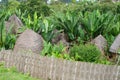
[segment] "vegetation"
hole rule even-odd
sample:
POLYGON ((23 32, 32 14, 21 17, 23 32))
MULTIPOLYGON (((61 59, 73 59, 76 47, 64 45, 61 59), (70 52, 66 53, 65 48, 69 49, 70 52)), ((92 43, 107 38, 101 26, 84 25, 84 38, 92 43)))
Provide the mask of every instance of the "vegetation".
MULTIPOLYGON (((13 49, 14 45, 15 44, 17 35, 11 34, 11 30, 7 33, 6 34, 4 23, 12 14, 16 14, 22 21, 24 25, 25 26, 18 31, 22 32, 28 28, 33 30, 39 34, 43 37, 45 41, 44 48, 41 54, 45 56, 52 56, 71 60, 84 61, 98 63, 109 64, 109 62, 106 57, 109 57, 107 56, 101 58, 100 52, 97 50, 95 46, 86 44, 89 42, 99 35, 101 34, 106 38, 108 42, 108 46, 110 46, 113 41, 120 31, 120 3, 118 2, 114 3, 109 1, 105 2, 84 2, 75 3, 73 0, 73 3, 69 3, 67 6, 65 3, 59 2, 53 2, 52 4, 48 5, 44 2, 44 0, 28 0, 24 2, 13 1, 9 1, 7 5, 2 5, 1 3, 0 10, 0 49, 13 49), (66 48, 66 47, 60 44, 59 46, 55 45, 56 44, 53 45, 51 40, 56 36, 57 36, 54 32, 55 29, 59 30, 59 32, 63 31, 67 36, 68 38, 68 42, 72 45, 68 46, 70 47, 70 53, 68 54, 64 54, 68 52, 64 52, 66 48), (78 44, 82 44, 83 45, 78 45, 78 44)), ((105 53, 110 53, 106 51, 105 53)))
POLYGON ((77 45, 79 46, 76 45, 71 48, 70 52, 70 56, 74 57, 72 56, 74 56, 76 60, 77 59, 79 61, 92 62, 98 61, 100 58, 100 54, 101 52, 93 45, 87 44, 85 45, 77 45))
POLYGON ((19 6, 19 8, 22 12, 27 11, 27 13, 29 13, 31 17, 33 16, 34 12, 36 12, 38 16, 45 15, 43 16, 48 16, 50 13, 50 8, 45 4, 44 0, 33 0, 35 1, 31 0, 26 0, 28 1, 22 2, 19 6))
POLYGON ((9 80, 7 79, 12 80, 38 80, 36 79, 31 77, 27 74, 23 74, 19 73, 18 72, 14 67, 10 68, 5 68, 3 64, 4 63, 0 63, 0 80, 9 80))
POLYGON ((17 35, 11 34, 11 30, 10 29, 7 33, 6 31, 4 23, 4 20, 1 20, 0 25, 0 50, 3 49, 13 49, 13 47, 14 47, 17 35))

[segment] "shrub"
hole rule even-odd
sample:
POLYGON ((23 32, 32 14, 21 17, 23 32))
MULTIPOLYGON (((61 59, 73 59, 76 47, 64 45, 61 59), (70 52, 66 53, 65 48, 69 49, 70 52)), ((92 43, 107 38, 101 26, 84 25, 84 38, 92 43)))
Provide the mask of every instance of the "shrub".
POLYGON ((45 4, 44 0, 27 0, 25 3, 24 1, 22 2, 21 3, 19 7, 19 10, 20 8, 22 12, 28 11, 27 12, 31 15, 29 16, 33 16, 34 12, 38 12, 37 13, 38 16, 43 15, 48 16, 50 13, 50 8, 45 4))
POLYGON ((54 4, 50 5, 50 8, 56 11, 67 11, 68 9, 72 11, 78 12, 79 11, 84 12, 82 13, 89 11, 91 12, 95 10, 100 10, 101 13, 105 13, 109 11, 110 11, 116 14, 117 13, 119 13, 119 3, 117 2, 118 3, 106 2, 93 2, 87 1, 89 2, 85 1, 80 1, 80 2, 76 4, 77 3, 71 3, 67 5, 66 5, 63 3, 54 4))
POLYGON ((117 5, 117 13, 120 13, 120 2, 118 2, 117 5))
POLYGON ((10 0, 7 5, 6 8, 10 11, 14 13, 16 9, 17 9, 20 4, 17 0, 10 0))
POLYGON ((69 55, 68 53, 67 55, 66 48, 61 42, 59 45, 53 45, 44 41, 44 48, 41 53, 41 55, 46 56, 51 56, 56 58, 60 58, 70 60, 74 60, 74 58, 71 58, 69 55))
POLYGON ((70 50, 70 56, 75 58, 75 60, 80 61, 90 62, 94 62, 98 61, 100 57, 100 53, 101 53, 96 47, 96 46, 90 44, 86 44, 86 45, 81 44, 79 45, 74 45, 70 50))
POLYGON ((59 45, 53 45, 50 43, 48 43, 44 41, 44 49, 43 49, 41 54, 44 55, 53 56, 58 57, 58 55, 62 53, 63 51, 64 53, 65 47, 61 42, 59 45))
MULTIPOLYGON (((81 2, 77 4, 73 4, 76 6, 72 7, 72 8, 74 11, 82 11, 83 13, 89 11, 91 12, 95 10, 100 10, 101 13, 105 13, 109 11, 110 11, 116 14, 116 13, 120 13, 118 12, 119 10, 119 3, 105 2, 99 2, 101 3, 97 2, 81 2)), ((72 5, 71 4, 71 6, 72 6, 72 5)), ((70 9, 71 9, 71 8, 70 8, 70 9)))
POLYGON ((97 63, 109 65, 112 65, 114 63, 112 62, 111 62, 108 60, 107 59, 105 56, 102 56, 99 60, 94 63, 97 63))

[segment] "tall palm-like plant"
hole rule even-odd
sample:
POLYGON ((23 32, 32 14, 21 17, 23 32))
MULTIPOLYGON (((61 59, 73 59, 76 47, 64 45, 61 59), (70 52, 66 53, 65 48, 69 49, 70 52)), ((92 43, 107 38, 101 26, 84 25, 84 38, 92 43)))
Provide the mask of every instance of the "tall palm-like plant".
MULTIPOLYGON (((111 14, 113 15, 108 14, 108 18, 105 19, 107 19, 105 23, 102 25, 104 26, 103 33, 106 38, 108 42, 108 45, 111 45, 115 38, 120 32, 120 18, 119 20, 120 16, 119 15, 115 15, 111 14), (108 23, 107 24, 107 22, 108 22, 108 23)), ((105 15, 105 14, 104 13, 104 15, 105 15)))
POLYGON ((101 15, 100 20, 101 20, 101 24, 102 24, 102 30, 101 30, 102 32, 101 32, 104 36, 105 34, 109 34, 113 32, 113 29, 118 28, 115 26, 118 20, 117 20, 117 16, 110 12, 108 12, 109 13, 103 14, 101 15), (117 20, 117 21, 116 20, 117 20))
MULTIPOLYGON (((11 34, 11 30, 10 29, 7 33, 6 31, 4 23, 4 21, 8 19, 8 18, 11 14, 11 12, 10 11, 5 9, 1 9, 0 14, 0 49, 4 48, 5 49, 12 49, 14 46, 16 39, 16 35, 11 34)), ((11 29, 12 29, 12 28, 11 27, 11 29)))
MULTIPOLYGON (((0 49, 13 49, 16 39, 17 35, 11 34, 11 30, 10 29, 7 33, 4 25, 4 21, 3 19, 0 23, 0 49)), ((12 29, 12 28, 11 27, 11 29, 12 29)))
POLYGON ((41 33, 40 33, 43 37, 45 40, 45 41, 50 42, 52 39, 56 34, 54 34, 54 29, 55 31, 56 27, 53 22, 54 22, 52 18, 50 17, 45 17, 47 18, 43 18, 41 23, 40 24, 41 29, 41 33))
POLYGON ((100 12, 97 10, 97 11, 93 11, 93 12, 87 12, 84 15, 83 14, 82 15, 80 14, 80 21, 81 21, 82 26, 85 31, 87 35, 86 36, 89 37, 89 39, 91 39, 97 35, 100 34, 100 30, 102 26, 101 26, 102 24, 100 23, 100 17, 101 17, 101 15, 100 12), (97 32, 97 33, 96 33, 97 32), (95 33, 96 33, 96 34, 95 33))
POLYGON ((79 17, 80 19, 79 15, 76 14, 76 13, 69 11, 65 12, 67 13, 59 12, 54 12, 55 22, 58 28, 65 30, 64 31, 68 36, 70 40, 76 40, 79 35, 80 37, 80 31, 78 31, 82 29, 81 28, 79 17))
MULTIPOLYGON (((38 17, 36 12, 35 11, 34 16, 32 19, 31 17, 28 13, 28 17, 27 18, 23 17, 20 18, 23 20, 23 21, 25 25, 26 26, 21 29, 23 31, 27 28, 31 29, 37 33, 41 35, 42 35, 46 42, 47 40, 47 42, 51 41, 52 37, 54 36, 53 32, 55 28, 54 24, 53 25, 54 20, 53 22, 53 18, 49 17, 46 17, 42 16, 38 17)), ((19 15, 25 16, 25 14, 22 15, 20 11, 18 11, 19 13, 19 15)))
POLYGON ((115 33, 116 35, 116 32, 113 31, 117 29, 117 33, 119 32, 119 27, 116 25, 119 25, 119 21, 117 20, 117 16, 112 14, 111 12, 103 13, 105 14, 100 13, 100 11, 98 10, 96 10, 92 12, 86 12, 84 15, 82 14, 83 15, 79 14, 81 15, 80 19, 82 26, 86 33, 87 38, 88 36, 88 41, 90 39, 91 40, 95 37, 99 35, 100 34, 105 35, 103 36, 109 35, 113 33, 115 33))

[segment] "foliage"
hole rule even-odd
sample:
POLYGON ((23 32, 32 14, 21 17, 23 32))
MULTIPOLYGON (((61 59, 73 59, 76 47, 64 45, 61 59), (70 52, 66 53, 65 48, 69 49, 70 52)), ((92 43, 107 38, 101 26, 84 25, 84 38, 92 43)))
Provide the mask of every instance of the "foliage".
POLYGON ((0 27, 1 25, 0 30, 0 49, 3 49, 1 48, 6 49, 13 49, 14 45, 16 41, 16 36, 18 35, 11 34, 11 28, 7 33, 4 25, 4 21, 3 19, 0 23, 0 27))
POLYGON ((4 8, 0 10, 0 22, 1 20, 0 25, 0 50, 3 49, 13 49, 16 39, 17 35, 11 34, 11 33, 12 25, 11 28, 7 33, 6 31, 5 24, 5 20, 8 20, 9 16, 13 13, 11 11, 6 9, 7 8, 4 8))
POLYGON ((104 3, 96 3, 90 4, 86 6, 85 7, 83 11, 85 12, 86 11, 90 11, 91 12, 95 10, 99 10, 101 13, 105 13, 110 11, 114 13, 117 13, 117 8, 116 3, 106 2, 102 2, 104 3))
POLYGON ((70 50, 70 56, 74 58, 75 58, 76 61, 80 61, 91 62, 95 62, 99 60, 101 55, 101 53, 96 47, 96 46, 90 44, 86 44, 86 45, 81 44, 79 45, 74 45, 70 50))
POLYGON ((17 9, 20 4, 17 0, 9 0, 7 4, 6 8, 13 13, 14 13, 16 9, 17 9))
POLYGON ((105 56, 101 56, 99 60, 94 63, 105 64, 110 65, 114 64, 108 60, 107 59, 105 56))
POLYGON ((116 14, 115 16, 113 13, 109 12, 103 14, 99 12, 101 11, 97 10, 96 10, 92 12, 86 12, 83 14, 82 15, 80 14, 81 15, 80 19, 83 30, 84 28, 85 33, 86 37, 85 35, 85 40, 89 41, 90 40, 91 40, 100 34, 102 34, 104 36, 110 41, 108 38, 109 35, 111 39, 113 35, 114 36, 117 36, 115 35, 119 34, 120 31, 119 22, 120 24, 119 15, 116 14))
POLYGON ((60 12, 56 12, 54 13, 56 26, 60 29, 63 29, 66 34, 68 35, 70 41, 71 40, 76 40, 79 35, 80 37, 81 25, 80 27, 80 22, 79 17, 80 19, 79 15, 76 14, 76 13, 69 11, 65 12, 67 13, 60 12))
POLYGON ((17 69, 13 67, 11 68, 5 68, 3 64, 1 62, 0 65, 0 80, 9 80, 7 79, 12 80, 38 80, 36 79, 35 79, 26 74, 23 74, 17 72, 19 71, 15 70, 17 69))
POLYGON ((37 14, 35 11, 33 18, 29 15, 31 14, 26 15, 29 16, 26 18, 24 17, 26 14, 26 12, 23 14, 22 15, 20 10, 18 11, 17 11, 19 16, 20 16, 23 21, 23 23, 26 25, 24 27, 20 29, 20 32, 22 32, 26 29, 28 28, 31 29, 41 35, 43 36, 41 37, 43 37, 45 41, 50 42, 52 38, 53 38, 55 34, 53 34, 54 29, 56 28, 54 24, 54 21, 52 17, 46 17, 40 16, 39 18, 37 14))
POLYGON ((41 31, 40 33, 43 37, 45 41, 50 42, 51 42, 52 38, 57 34, 54 34, 54 29, 55 31, 56 27, 54 23, 54 21, 52 17, 47 17, 43 19, 42 20, 40 24, 41 30, 41 31))
MULTIPOLYGON (((13 48, 16 40, 16 35, 10 34, 11 30, 7 33, 6 33, 4 25, 4 21, 7 20, 8 20, 9 16, 10 16, 14 13, 21 19, 24 25, 25 26, 20 29, 20 33, 27 29, 27 28, 31 29, 41 35, 43 35, 42 36, 46 42, 45 47, 42 53, 42 55, 52 56, 55 57, 67 59, 78 60, 84 61, 84 58, 82 58, 81 59, 81 54, 82 56, 83 57, 82 53, 79 53, 79 49, 78 52, 76 51, 76 53, 70 53, 70 55, 66 54, 60 54, 64 52, 65 47, 64 47, 60 45, 53 45, 49 43, 56 34, 54 32, 55 28, 56 29, 60 31, 64 31, 67 35, 70 43, 81 43, 90 41, 100 34, 101 34, 106 38, 108 42, 108 46, 110 46, 113 41, 120 31, 120 8, 120 3, 104 2, 87 2, 73 3, 69 3, 67 6, 65 3, 57 2, 53 2, 52 4, 48 5, 43 1, 45 0, 28 0, 24 2, 19 3, 15 0, 13 0, 7 3, 9 4, 5 6, 0 6, 0 49, 5 48, 5 49, 9 49, 13 48)), ((108 63, 105 57, 105 59, 103 58, 97 61, 90 58, 86 59, 85 57, 86 62, 87 61, 91 60, 90 61, 101 63, 109 64, 109 60, 108 63)), ((92 47, 88 45, 88 48, 92 52, 91 47, 93 49, 94 49, 92 45, 92 47)), ((88 51, 85 49, 82 47, 83 49, 83 53, 88 51)), ((82 46, 80 45, 75 48, 78 49, 77 47, 81 47, 82 46)), ((86 45, 82 45, 83 46, 86 47, 86 45)), ((75 47, 74 45, 73 49, 75 47)), ((94 54, 90 53, 92 54, 90 56, 94 54)))
POLYGON ((57 53, 62 54, 64 52, 65 48, 65 46, 61 43, 58 45, 53 45, 50 43, 46 43, 48 42, 44 41, 44 49, 43 49, 41 54, 44 55, 46 55, 51 56, 52 54, 53 52, 53 54, 55 53, 59 54, 57 53))
POLYGON ((69 54, 64 52, 66 47, 64 46, 62 45, 64 44, 57 45, 53 45, 49 43, 45 42, 44 43, 44 48, 41 53, 41 55, 46 56, 51 56, 52 57, 65 59, 75 61, 79 61, 92 62, 96 63, 105 64, 109 65, 113 63, 109 61, 108 61, 105 56, 102 56, 100 51, 96 48, 97 47, 91 44, 90 44, 82 45, 84 44, 80 45, 75 45, 70 49, 70 53, 69 54))
POLYGON ((50 5, 50 8, 54 9, 55 11, 59 11, 59 10, 64 12, 65 11, 69 10, 73 11, 78 12, 80 11, 84 13, 85 12, 90 11, 88 12, 93 12, 94 10, 98 10, 102 13, 105 13, 110 11, 111 12, 115 14, 119 14, 119 10, 120 2, 112 3, 114 2, 99 2, 85 1, 81 1, 78 3, 71 3, 67 5, 63 3, 61 4, 62 3, 58 4, 54 5, 56 4, 50 5))
POLYGON ((109 35, 111 35, 116 36, 119 32, 120 28, 119 25, 120 21, 119 19, 119 15, 116 14, 114 17, 114 14, 112 12, 102 13, 98 10, 94 10, 93 12, 85 12, 84 14, 81 12, 75 13, 77 12, 71 11, 68 10, 67 12, 54 12, 53 17, 54 15, 54 21, 55 19, 54 23, 57 27, 57 28, 61 30, 61 29, 65 31, 64 32, 68 35, 70 41, 76 41, 74 40, 81 41, 87 41, 91 40, 100 34, 101 34, 106 37, 109 35))
POLYGON ((29 0, 21 2, 20 7, 19 5, 19 10, 20 8, 22 12, 26 11, 27 9, 27 11, 30 15, 32 18, 35 11, 36 12, 38 16, 44 15, 47 16, 50 14, 50 10, 48 6, 45 4, 44 0, 29 0))
POLYGON ((120 2, 118 2, 117 5, 117 13, 120 13, 120 2))
MULTIPOLYGON (((117 13, 114 17, 114 14, 111 12, 101 13, 101 11, 99 10, 95 10, 92 12, 87 11, 83 13, 81 12, 72 11, 68 9, 68 10, 64 12, 60 11, 54 11, 53 9, 53 14, 51 16, 47 17, 40 16, 39 18, 36 11, 33 16, 32 18, 30 14, 26 15, 27 13, 28 12, 22 13, 25 15, 20 14, 18 10, 18 13, 19 15, 25 24, 26 27, 29 28, 42 35, 44 39, 48 42, 50 42, 54 35, 53 30, 54 32, 54 29, 64 30, 64 31, 67 35, 69 37, 69 41, 73 41, 84 42, 92 40, 94 38, 100 34, 101 34, 107 38, 111 45, 111 43, 113 39, 110 37, 115 36, 119 33, 120 28, 119 25, 120 21, 119 16, 117 13), (109 39, 108 35, 112 35, 109 37, 112 39, 109 39), (27 18, 23 17, 26 16, 27 16, 27 18)), ((88 4, 90 4, 89 2, 88 4)), ((22 12, 21 10, 20 12, 22 12)))
POLYGON ((65 52, 66 47, 61 43, 58 45, 53 45, 50 43, 48 43, 44 41, 44 48, 41 53, 41 55, 46 56, 51 56, 52 57, 65 59, 70 60, 74 60, 74 58, 71 58, 69 54, 65 52))
POLYGON ((12 14, 11 11, 7 10, 5 7, 2 9, 0 9, 0 18, 1 22, 3 20, 8 20, 9 16, 12 14))
POLYGON ((93 36, 97 34, 95 34, 97 31, 98 34, 97 35, 101 34, 99 33, 101 30, 100 31, 101 27, 100 19, 101 17, 99 11, 94 11, 92 12, 87 12, 83 15, 80 14, 81 16, 80 20, 81 18, 81 23, 83 27, 83 28, 86 32, 88 38, 89 36, 89 39, 91 39, 95 37, 93 36), (99 32, 98 33, 98 31, 99 31, 99 32))

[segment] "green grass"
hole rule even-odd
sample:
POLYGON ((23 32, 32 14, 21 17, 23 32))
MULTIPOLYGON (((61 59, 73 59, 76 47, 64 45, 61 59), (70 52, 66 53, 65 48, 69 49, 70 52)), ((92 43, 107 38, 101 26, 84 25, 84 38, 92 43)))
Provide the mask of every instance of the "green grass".
POLYGON ((1 62, 0 64, 0 80, 39 80, 34 78, 33 78, 26 74, 19 73, 14 67, 10 68, 5 68, 3 64, 1 62))

